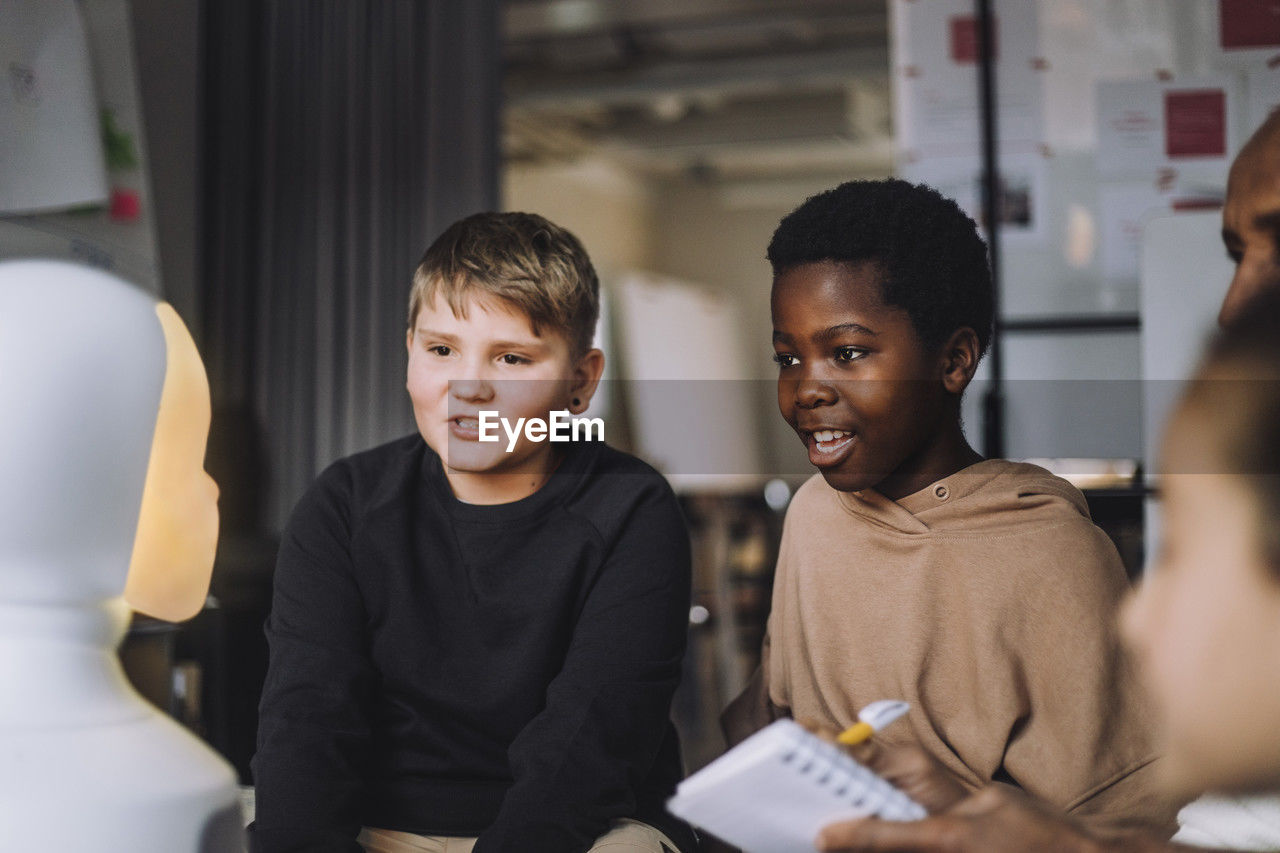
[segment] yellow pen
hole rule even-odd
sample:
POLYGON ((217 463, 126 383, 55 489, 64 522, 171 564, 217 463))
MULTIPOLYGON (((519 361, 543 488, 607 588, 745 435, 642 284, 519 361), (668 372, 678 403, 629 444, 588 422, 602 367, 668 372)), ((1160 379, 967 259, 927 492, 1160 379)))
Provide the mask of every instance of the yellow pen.
POLYGON ((845 730, 836 738, 841 745, 852 746, 862 743, 906 713, 910 704, 897 700, 880 700, 866 706, 858 713, 859 721, 845 730))

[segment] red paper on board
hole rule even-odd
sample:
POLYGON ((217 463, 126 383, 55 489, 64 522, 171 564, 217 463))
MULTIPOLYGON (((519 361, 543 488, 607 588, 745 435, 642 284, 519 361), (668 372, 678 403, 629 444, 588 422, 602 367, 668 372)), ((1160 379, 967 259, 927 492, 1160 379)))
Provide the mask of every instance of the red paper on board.
POLYGON ((1226 152, 1226 115, 1225 92, 1220 89, 1166 91, 1164 97, 1165 139, 1165 153, 1168 158, 1224 156, 1226 152))
MULTIPOLYGON (((974 64, 978 61, 979 49, 979 22, 975 16, 957 16, 949 19, 949 50, 951 60, 957 64, 974 64)), ((997 57, 999 42, 997 20, 993 17, 992 22, 993 45, 992 54, 993 59, 997 57)))
POLYGON ((141 217, 141 205, 140 198, 137 192, 129 189, 115 188, 110 195, 109 214, 110 219, 123 222, 135 222, 141 217))
POLYGON ((1221 47, 1225 49, 1242 49, 1275 47, 1280 48, 1280 3, 1275 0, 1219 0, 1221 47))

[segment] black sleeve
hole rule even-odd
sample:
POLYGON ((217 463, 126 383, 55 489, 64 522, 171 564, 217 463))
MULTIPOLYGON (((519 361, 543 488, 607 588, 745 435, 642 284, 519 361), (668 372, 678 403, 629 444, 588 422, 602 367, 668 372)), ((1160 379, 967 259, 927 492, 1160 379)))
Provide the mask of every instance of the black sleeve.
POLYGON ((508 750, 514 780, 495 822, 480 837, 474 853, 573 853, 586 850, 614 819, 636 815, 636 790, 650 773, 669 724, 670 702, 679 681, 686 639, 691 580, 689 537, 674 496, 660 480, 635 504, 594 581, 578 618, 563 668, 548 686, 545 709, 519 733, 508 750))
POLYGON ((256 820, 249 836, 254 853, 302 851, 362 852, 355 839, 361 829, 360 808, 364 779, 363 757, 367 754, 370 737, 367 709, 376 678, 366 650, 364 606, 351 572, 349 492, 339 478, 327 473, 300 502, 283 537, 274 578, 273 605, 266 629, 270 650, 269 665, 260 706, 258 748, 252 763, 256 792, 256 820))

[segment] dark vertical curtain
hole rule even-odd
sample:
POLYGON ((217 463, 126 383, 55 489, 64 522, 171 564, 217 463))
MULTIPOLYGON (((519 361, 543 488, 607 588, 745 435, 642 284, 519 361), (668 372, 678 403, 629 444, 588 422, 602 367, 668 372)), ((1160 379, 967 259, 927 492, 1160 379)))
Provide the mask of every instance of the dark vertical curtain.
POLYGON ((328 462, 414 429, 404 385, 406 304, 412 269, 427 244, 456 217, 497 206, 497 124, 500 67, 497 0, 221 0, 205 3, 205 192, 201 335, 215 401, 224 423, 251 424, 262 452, 244 486, 262 491, 258 514, 267 529, 278 530, 301 492, 328 462))

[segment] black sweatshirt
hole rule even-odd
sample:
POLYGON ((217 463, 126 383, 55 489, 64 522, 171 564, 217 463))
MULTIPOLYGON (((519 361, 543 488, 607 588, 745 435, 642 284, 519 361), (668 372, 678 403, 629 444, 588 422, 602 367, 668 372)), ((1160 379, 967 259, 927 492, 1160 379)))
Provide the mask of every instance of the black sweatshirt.
POLYGON ((475 852, 572 853, 583 851, 619 817, 632 817, 660 828, 687 852, 696 844, 689 829, 665 813, 662 804, 682 775, 678 743, 668 712, 684 653, 691 580, 688 536, 675 498, 663 478, 641 461, 599 443, 565 444, 565 458, 545 486, 522 501, 490 506, 465 504, 452 495, 437 455, 416 434, 340 461, 325 471, 299 503, 282 540, 268 631, 270 662, 260 709, 258 750, 252 765, 258 795, 253 851, 361 851, 354 839, 363 825, 430 835, 480 836, 475 852))

